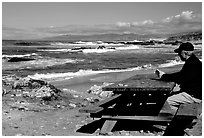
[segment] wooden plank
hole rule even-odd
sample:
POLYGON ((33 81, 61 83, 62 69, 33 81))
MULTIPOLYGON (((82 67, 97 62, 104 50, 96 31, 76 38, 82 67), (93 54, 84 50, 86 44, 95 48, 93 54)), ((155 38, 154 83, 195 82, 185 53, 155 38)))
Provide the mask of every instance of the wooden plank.
POLYGON ((79 109, 80 114, 81 113, 95 113, 103 110, 103 107, 94 106, 92 105, 93 106, 89 106, 79 109))
POLYGON ((184 135, 184 129, 186 129, 186 127, 190 125, 193 120, 197 118, 197 109, 199 105, 200 104, 193 103, 191 104, 184 104, 180 105, 175 116, 173 118, 170 124, 171 125, 168 125, 164 134, 164 136, 179 136, 184 135))
POLYGON ((117 122, 116 120, 106 120, 101 129, 100 134, 107 134, 108 132, 112 132, 111 131, 117 122))
POLYGON ((182 104, 180 105, 176 115, 178 117, 191 117, 196 118, 198 114, 198 108, 199 104, 195 103, 191 103, 193 104, 182 104))
POLYGON ((117 100, 120 96, 121 98, 121 94, 116 94, 118 95, 115 95, 104 100, 100 101, 95 104, 95 106, 98 106, 103 107, 108 106, 113 103, 116 101, 114 100, 117 100))
POLYGON ((80 113, 96 113, 102 111, 104 108, 103 107, 107 106, 115 102, 115 100, 121 96, 121 94, 119 94, 114 96, 113 96, 104 100, 100 101, 97 103, 93 105, 88 106, 80 109, 79 110, 80 113))
POLYGON ((133 77, 124 81, 117 83, 119 84, 114 84, 103 88, 103 90, 111 91, 109 90, 118 91, 171 91, 174 86, 175 83, 173 82, 167 82, 161 81, 157 79, 153 78, 155 79, 148 77, 150 78, 141 78, 137 75, 133 77))
POLYGON ((150 121, 165 122, 171 122, 171 121, 173 117, 172 115, 164 116, 110 116, 106 115, 105 117, 105 115, 101 117, 105 119, 116 120, 138 120, 143 121, 141 120, 146 121, 150 121))
POLYGON ((170 88, 166 87, 140 87, 135 85, 134 87, 130 87, 126 86, 127 87, 123 86, 125 87, 121 86, 110 86, 102 88, 104 91, 114 91, 118 93, 129 92, 148 92, 152 93, 159 92, 169 92, 171 91, 173 87, 168 87, 170 88))

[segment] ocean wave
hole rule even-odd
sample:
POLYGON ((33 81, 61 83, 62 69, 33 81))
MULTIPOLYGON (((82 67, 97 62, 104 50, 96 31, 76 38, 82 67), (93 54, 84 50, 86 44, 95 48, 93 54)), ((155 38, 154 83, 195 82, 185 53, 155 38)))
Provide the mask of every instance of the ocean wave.
POLYGON ((115 49, 120 50, 125 50, 136 49, 140 49, 140 47, 136 45, 132 45, 123 47, 118 47, 115 49))
POLYGON ((37 69, 44 68, 42 69, 53 66, 66 64, 69 63, 73 64, 78 62, 82 62, 85 60, 81 59, 82 60, 78 59, 74 59, 76 60, 70 59, 64 59, 48 58, 44 58, 42 59, 38 59, 30 61, 14 63, 3 62, 2 69, 4 70, 23 69, 37 69))
MULTIPOLYGON (((180 60, 177 58, 173 60, 168 60, 167 63, 165 63, 158 66, 162 68, 167 67, 171 67, 172 66, 184 64, 185 62, 180 60)), ((201 61, 202 63, 202 59, 198 59, 201 61)))
POLYGON ((38 49, 38 51, 45 52, 68 52, 72 50, 70 49, 38 49))
POLYGON ((95 71, 93 70, 80 70, 76 72, 59 73, 53 73, 41 74, 37 73, 34 75, 29 75, 28 77, 35 79, 50 80, 54 80, 52 79, 57 80, 55 79, 59 80, 70 79, 75 77, 84 76, 94 75, 98 74, 113 73, 117 73, 124 72, 133 71, 140 70, 143 68, 141 67, 134 67, 136 68, 121 69, 111 70, 107 69, 95 71))
POLYGON ((51 42, 50 45, 55 45, 53 46, 57 45, 62 46, 70 45, 70 43, 57 42, 51 42))
POLYGON ((70 79, 75 77, 79 77, 93 75, 100 74, 113 73, 128 72, 142 70, 154 69, 158 67, 162 68, 167 67, 173 66, 181 64, 184 64, 184 62, 180 61, 179 62, 176 58, 175 60, 171 60, 167 63, 161 64, 156 67, 155 65, 147 64, 140 66, 131 68, 123 69, 116 69, 112 70, 108 69, 98 70, 96 71, 91 69, 87 70, 80 70, 76 72, 57 73, 53 73, 41 74, 37 73, 33 75, 29 75, 28 77, 35 79, 40 79, 48 81, 55 80, 53 81, 60 80, 65 80, 70 79))
POLYGON ((84 53, 100 53, 113 52, 116 50, 114 49, 85 49, 81 51, 84 53))
POLYGON ((160 68, 169 67, 177 65, 184 64, 184 62, 180 60, 176 59, 175 60, 171 60, 167 61, 168 62, 160 65, 159 66, 160 68))
POLYGON ((120 46, 125 44, 121 43, 108 43, 100 41, 94 42, 88 42, 82 41, 78 41, 73 43, 61 42, 51 42, 50 45, 65 46, 97 46, 101 45, 106 46, 120 46))
POLYGON ((76 52, 91 53, 100 53, 113 52, 119 50, 127 50, 136 49, 140 49, 140 47, 135 45, 120 47, 106 47, 103 45, 105 48, 102 49, 96 48, 81 47, 81 50, 79 46, 78 50, 72 49, 74 48, 70 49, 40 49, 37 51, 46 52, 76 52))
POLYGON ((37 56, 39 54, 33 53, 29 54, 19 55, 2 55, 2 58, 7 58, 20 57, 24 57, 37 56))

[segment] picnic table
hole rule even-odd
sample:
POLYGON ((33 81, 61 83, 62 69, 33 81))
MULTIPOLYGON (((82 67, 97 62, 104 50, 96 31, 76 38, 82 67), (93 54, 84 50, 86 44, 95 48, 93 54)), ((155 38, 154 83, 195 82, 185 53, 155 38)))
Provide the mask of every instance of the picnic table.
POLYGON ((130 120, 137 121, 135 120, 146 121, 152 121, 152 122, 165 124, 168 127, 166 127, 164 135, 183 135, 183 131, 190 122, 195 119, 197 115, 196 104, 186 105, 185 104, 180 106, 177 111, 172 110, 169 105, 166 101, 169 96, 170 95, 175 84, 172 82, 166 82, 158 80, 155 75, 151 74, 152 75, 137 75, 123 81, 103 88, 104 91, 113 91, 113 96, 97 103, 93 105, 85 107, 79 110, 79 112, 86 113, 90 113, 90 117, 96 118, 100 118, 105 120, 103 125, 100 131, 101 134, 106 134, 112 130, 118 121, 123 120, 130 120))

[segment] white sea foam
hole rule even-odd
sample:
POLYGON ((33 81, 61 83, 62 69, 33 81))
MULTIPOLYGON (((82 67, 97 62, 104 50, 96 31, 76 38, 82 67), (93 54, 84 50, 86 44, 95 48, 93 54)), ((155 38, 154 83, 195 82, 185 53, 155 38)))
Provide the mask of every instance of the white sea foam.
POLYGON ((121 46, 125 44, 119 43, 107 43, 100 41, 94 42, 90 42, 78 41, 74 43, 57 42, 53 42, 49 45, 64 46, 97 46, 101 45, 106 46, 121 46))
POLYGON ((53 42, 49 44, 52 45, 56 45, 63 46, 70 45, 70 43, 57 42, 53 42))
POLYGON ((68 52, 72 50, 70 49, 40 49, 37 51, 50 52, 68 52))
POLYGON ((28 77, 35 79, 41 79, 45 80, 54 79, 61 79, 59 78, 63 79, 61 78, 66 79, 64 78, 69 79, 70 79, 74 77, 83 76, 93 75, 97 74, 110 73, 125 72, 139 70, 143 67, 136 67, 134 68, 123 69, 119 70, 121 69, 112 70, 108 70, 108 69, 96 71, 90 70, 79 70, 78 72, 74 72, 60 73, 54 73, 40 74, 36 73, 35 75, 29 75, 28 77))
MULTIPOLYGON (((50 80, 64 80, 71 79, 71 78, 84 76, 100 74, 111 73, 112 73, 129 72, 134 71, 146 69, 152 69, 156 66, 150 65, 152 64, 149 64, 145 65, 132 68, 122 69, 117 69, 113 70, 105 69, 96 71, 92 70, 80 70, 76 72, 59 73, 52 73, 42 74, 36 73, 35 75, 31 75, 28 77, 35 79, 41 79, 49 81, 50 80)), ((176 60, 171 60, 167 63, 159 65, 158 67, 168 67, 177 65, 181 64, 185 64, 183 63, 185 62, 179 61, 175 59, 176 60)))
POLYGON ((30 61, 20 62, 13 63, 3 62, 2 68, 3 70, 10 69, 25 69, 25 68, 29 69, 44 68, 53 66, 66 64, 69 63, 73 64, 78 62, 82 62, 85 60, 81 59, 82 60, 78 59, 74 59, 76 60, 70 59, 63 59, 49 58, 45 58, 41 59, 42 58, 30 61))
MULTIPOLYGON (((170 60, 168 61, 170 62, 159 65, 159 67, 171 67, 172 66, 184 64, 186 62, 176 59, 174 60, 170 60)), ((202 59, 198 59, 201 61, 202 63, 202 59)))
POLYGON ((85 49, 74 50, 69 48, 70 49, 65 48, 61 49, 40 49, 37 51, 46 52, 75 52, 92 53, 100 53, 113 52, 119 50, 121 51, 122 50, 140 49, 140 46, 134 45, 130 45, 122 46, 125 44, 121 44, 107 43, 101 43, 97 44, 99 43, 89 42, 84 42, 78 41, 80 42, 75 42, 78 44, 71 44, 69 45, 81 47, 82 46, 83 48, 83 45, 86 46, 96 45, 93 47, 88 48, 88 47, 85 49), (105 46, 105 48, 101 49, 97 49, 98 46, 105 46))
POLYGON ((120 50, 125 50, 136 49, 140 49, 140 47, 136 45, 132 45, 123 47, 118 47, 115 49, 120 50))
POLYGON ((83 51, 82 49, 83 53, 100 53, 113 52, 116 50, 114 49, 84 49, 83 51))
POLYGON ((6 58, 19 57, 26 57, 33 56, 37 56, 39 54, 33 53, 29 54, 19 55, 2 55, 2 58, 6 58))
POLYGON ((50 58, 48 59, 39 59, 27 62, 25 63, 28 65, 35 65, 37 67, 43 67, 43 66, 45 67, 57 65, 60 65, 68 63, 76 63, 84 60, 80 60, 76 59, 77 60, 69 59, 60 59, 50 58))
POLYGON ((179 60, 178 60, 174 59, 176 60, 171 60, 167 63, 165 63, 158 66, 162 68, 165 67, 169 67, 177 65, 184 64, 184 62, 179 60))

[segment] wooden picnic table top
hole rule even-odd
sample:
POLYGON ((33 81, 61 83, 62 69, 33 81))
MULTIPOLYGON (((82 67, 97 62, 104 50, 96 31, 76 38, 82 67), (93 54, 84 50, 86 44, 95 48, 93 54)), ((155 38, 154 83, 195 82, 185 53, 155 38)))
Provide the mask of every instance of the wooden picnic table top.
POLYGON ((175 83, 173 82, 167 82, 161 81, 156 77, 157 76, 153 74, 150 74, 146 75, 136 75, 128 79, 115 84, 104 87, 103 88, 104 91, 115 91, 119 92, 126 91, 132 92, 145 91, 157 91, 170 92, 173 88, 175 83))

